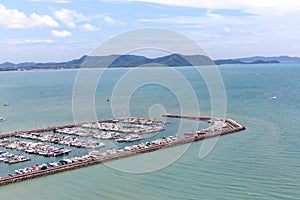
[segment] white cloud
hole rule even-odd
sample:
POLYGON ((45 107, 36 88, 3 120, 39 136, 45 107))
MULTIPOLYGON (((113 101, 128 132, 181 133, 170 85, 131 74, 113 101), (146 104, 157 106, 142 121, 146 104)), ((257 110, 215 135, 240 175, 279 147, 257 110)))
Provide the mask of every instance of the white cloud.
POLYGON ((21 45, 36 44, 48 44, 53 43, 53 40, 45 39, 24 39, 22 40, 13 40, 3 41, 2 43, 6 45, 21 45))
MULTIPOLYGON (((64 9, 60 9, 62 10, 55 11, 54 14, 55 18, 70 28, 76 28, 79 22, 89 22, 95 19, 102 18, 107 24, 112 25, 117 25, 122 26, 126 23, 116 20, 109 16, 105 16, 100 14, 87 16, 81 13, 74 10, 64 9)), ((86 24, 79 26, 84 29, 82 30, 89 31, 94 31, 98 30, 98 28, 91 25, 92 24, 87 23, 86 24)))
POLYGON ((52 30, 51 33, 54 37, 67 37, 72 35, 72 33, 68 31, 64 30, 62 31, 52 30))
POLYGON ((90 24, 87 23, 81 26, 84 31, 91 31, 89 32, 97 31, 100 29, 90 24))
POLYGON ((271 0, 273 1, 265 0, 266 1, 258 0, 251 0, 247 1, 235 0, 196 0, 198 1, 192 0, 118 0, 121 1, 128 1, 145 2, 161 4, 168 5, 180 6, 189 7, 193 7, 213 9, 237 9, 249 11, 256 13, 257 12, 261 13, 266 9, 273 10, 274 14, 275 14, 274 10, 283 12, 290 11, 300 10, 300 1, 298 0, 271 0))
POLYGON ((139 22, 154 23, 172 24, 183 25, 187 27, 193 28, 195 28, 203 26, 209 27, 208 26, 216 25, 233 24, 237 25, 244 24, 245 22, 245 18, 249 18, 252 16, 242 17, 244 18, 233 16, 224 16, 216 14, 213 14, 209 12, 204 15, 195 17, 193 16, 171 16, 159 18, 150 18, 138 19, 139 22))
POLYGON ((122 26, 126 25, 124 22, 120 21, 114 19, 109 16, 104 16, 104 18, 103 18, 106 23, 110 25, 117 25, 122 26))
POLYGON ((27 16, 22 12, 16 9, 7 9, 4 5, 0 4, 0 26, 2 26, 8 28, 22 29, 38 27, 49 27, 53 28, 55 27, 59 27, 59 25, 54 19, 47 15, 42 15, 42 16, 35 13, 33 13, 28 16, 27 16))
POLYGON ((49 16, 47 15, 40 16, 35 13, 31 14, 30 17, 31 23, 33 27, 39 26, 41 25, 49 27, 57 27, 59 26, 57 22, 49 16))
POLYGON ((115 20, 108 16, 105 16, 104 19, 105 22, 109 24, 114 24, 117 22, 115 20))
POLYGON ((68 0, 31 0, 29 1, 39 3, 44 2, 59 3, 70 3, 70 1, 68 0))
POLYGON ((152 22, 158 23, 162 23, 171 24, 169 23, 176 24, 198 24, 207 23, 203 17, 198 17, 180 16, 174 16, 172 17, 154 18, 148 18, 140 19, 137 21, 142 22, 154 23, 152 22))
POLYGON ((75 28, 76 27, 76 23, 81 21, 85 21, 86 19, 86 18, 83 14, 78 12, 74 10, 64 9, 60 9, 62 10, 56 11, 55 10, 54 15, 56 19, 57 19, 63 23, 67 26, 71 28, 75 28))
POLYGON ((231 29, 227 27, 224 27, 224 32, 227 33, 231 33, 231 29))

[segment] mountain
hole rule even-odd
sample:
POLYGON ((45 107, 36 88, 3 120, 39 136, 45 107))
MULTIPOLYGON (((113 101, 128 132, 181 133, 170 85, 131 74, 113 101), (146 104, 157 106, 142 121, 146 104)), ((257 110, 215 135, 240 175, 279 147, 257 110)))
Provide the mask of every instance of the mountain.
POLYGON ((149 65, 153 67, 161 65, 177 67, 175 66, 196 66, 211 65, 218 64, 216 65, 229 64, 254 64, 277 63, 291 63, 300 62, 300 58, 298 57, 281 56, 275 57, 266 57, 258 56, 245 58, 227 59, 222 59, 213 61, 209 57, 202 55, 190 55, 172 54, 157 58, 148 58, 143 56, 133 55, 120 55, 98 56, 83 56, 80 58, 65 62, 58 62, 40 63, 28 62, 16 64, 7 62, 0 64, 0 71, 17 70, 45 69, 67 69, 85 67, 91 68, 96 67, 133 67, 145 65, 149 65))
POLYGON ((208 57, 203 55, 185 55, 177 54, 174 54, 170 55, 158 58, 152 60, 153 63, 156 63, 168 66, 195 66, 208 65, 212 65, 214 64, 212 60, 208 57))
POLYGON ((281 56, 271 57, 254 56, 254 57, 243 58, 239 58, 237 59, 243 62, 253 62, 258 60, 265 61, 279 61, 281 63, 295 63, 300 62, 300 57, 281 56))
POLYGON ((277 60, 259 60, 261 59, 256 60, 252 59, 254 60, 248 59, 250 60, 244 59, 246 60, 242 59, 224 59, 222 60, 216 60, 214 61, 216 65, 229 64, 260 64, 277 63, 281 63, 277 60))
POLYGON ((26 70, 35 69, 51 69, 70 68, 79 68, 87 56, 83 56, 79 59, 76 59, 71 61, 56 63, 55 62, 43 63, 27 62, 16 64, 7 62, 2 64, 0 64, 0 71, 5 71, 22 69, 26 70))
POLYGON ((190 55, 192 56, 176 54, 172 54, 165 56, 151 59, 143 56, 131 55, 121 55, 99 56, 88 56, 83 62, 81 67, 107 67, 105 66, 112 67, 133 67, 147 65, 151 65, 153 68, 155 65, 176 66, 181 66, 204 65, 212 65, 213 61, 209 57, 201 55, 190 55))
POLYGON ((138 66, 147 65, 155 66, 155 64, 159 65, 172 66, 181 66, 204 65, 210 65, 214 64, 212 60, 209 57, 201 55, 188 55, 172 54, 170 55, 151 59, 143 56, 131 55, 120 55, 98 56, 82 56, 81 58, 73 60, 66 62, 54 63, 56 62, 43 63, 39 63, 29 62, 16 64, 12 63, 6 63, 0 64, 0 70, 16 70, 20 68, 25 70, 36 69, 57 69, 66 68, 64 69, 72 68, 89 67, 87 68, 100 67, 134 67, 138 66))
POLYGON ((240 58, 232 59, 225 59, 215 60, 215 62, 217 65, 226 64, 258 64, 277 63, 300 63, 300 57, 281 56, 267 57, 259 56, 255 56, 253 57, 240 58))
POLYGON ((147 58, 143 56, 129 55, 111 55, 109 56, 86 56, 85 60, 81 63, 81 67, 89 67, 87 68, 96 67, 133 67, 145 64, 151 63, 151 59, 147 58))
POLYGON ((237 59, 219 59, 221 60, 216 60, 214 61, 216 65, 229 64, 245 64, 243 62, 237 59))

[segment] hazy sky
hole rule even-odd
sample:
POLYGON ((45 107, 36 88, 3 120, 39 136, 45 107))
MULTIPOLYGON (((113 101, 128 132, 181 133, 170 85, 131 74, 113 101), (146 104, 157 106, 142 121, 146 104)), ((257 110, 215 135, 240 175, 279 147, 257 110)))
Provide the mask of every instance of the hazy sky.
POLYGON ((283 55, 300 56, 300 0, 189 0, 66 0, 32 0, 14 1, 8 0, 4 1, 0 0, 0 63, 8 61, 16 63, 30 61, 38 62, 55 61, 64 61, 80 57, 85 54, 89 54, 100 43, 117 34, 130 30, 147 27, 158 27, 176 31, 185 35, 197 42, 212 58, 231 58, 258 55, 268 56, 275 55, 283 55))

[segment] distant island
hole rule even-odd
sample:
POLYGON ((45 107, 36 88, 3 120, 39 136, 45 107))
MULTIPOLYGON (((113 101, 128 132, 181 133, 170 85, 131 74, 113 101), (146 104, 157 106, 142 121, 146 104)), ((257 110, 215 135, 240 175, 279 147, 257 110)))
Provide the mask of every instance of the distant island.
POLYGON ((212 65, 235 64, 256 64, 279 63, 296 63, 300 62, 300 57, 279 56, 275 57, 264 57, 258 56, 245 58, 227 59, 212 60, 212 59, 206 56, 202 55, 190 55, 173 54, 165 56, 156 58, 148 58, 144 56, 132 55, 120 55, 98 56, 89 56, 85 55, 80 58, 65 62, 52 62, 44 63, 26 62, 17 64, 13 63, 7 62, 0 64, 0 71, 32 70, 35 69, 74 69, 84 67, 109 67, 113 68, 120 67, 134 67, 144 65, 149 65, 153 64, 169 66, 175 67, 178 66, 195 66, 212 65))
POLYGON ((214 61, 216 65, 231 64, 263 64, 276 63, 280 63, 280 61, 276 60, 268 60, 270 61, 263 60, 259 60, 247 61, 243 61, 239 59, 225 59, 223 60, 216 60, 214 61))

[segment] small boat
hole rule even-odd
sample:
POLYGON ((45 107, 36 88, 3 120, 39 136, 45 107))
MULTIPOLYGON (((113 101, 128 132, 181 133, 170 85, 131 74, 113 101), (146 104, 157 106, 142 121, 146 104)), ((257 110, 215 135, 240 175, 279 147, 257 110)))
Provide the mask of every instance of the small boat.
POLYGON ((5 101, 3 104, 3 106, 9 106, 9 103, 5 101))
POLYGON ((0 122, 3 122, 7 120, 3 117, 0 117, 0 122))
POLYGON ((30 161, 31 159, 29 157, 19 156, 15 156, 15 157, 8 159, 8 163, 10 164, 14 164, 22 162, 30 161))
POLYGON ((108 102, 111 100, 108 98, 105 100, 108 102))
POLYGON ((135 141, 142 140, 142 137, 136 134, 129 134, 129 135, 116 139, 116 142, 131 142, 135 141))
POLYGON ((98 133, 95 133, 93 136, 94 138, 106 140, 105 139, 107 140, 110 139, 115 139, 119 137, 120 136, 119 133, 115 132, 102 132, 98 133))
POLYGON ((142 137, 138 135, 134 134, 133 134, 128 138, 127 138, 125 142, 131 142, 135 141, 142 140, 142 137))
POLYGON ((275 99, 273 100, 277 99, 277 96, 272 96, 271 99, 275 99))

